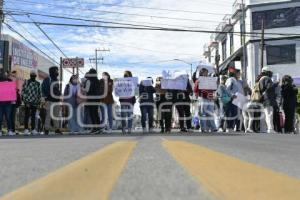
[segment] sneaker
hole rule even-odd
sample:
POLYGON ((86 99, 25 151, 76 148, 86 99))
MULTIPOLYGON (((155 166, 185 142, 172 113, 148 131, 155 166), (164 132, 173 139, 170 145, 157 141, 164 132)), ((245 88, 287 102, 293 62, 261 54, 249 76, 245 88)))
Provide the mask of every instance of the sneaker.
POLYGON ((217 132, 222 133, 224 132, 223 128, 219 128, 217 132))
POLYGON ((35 129, 31 131, 31 134, 34 135, 39 135, 39 134, 35 129))
POLYGON ((255 132, 251 129, 248 129, 244 132, 247 133, 253 133, 255 132))
POLYGON ((106 132, 106 133, 111 134, 112 133, 112 129, 110 127, 106 132))
POLYGON ((273 130, 267 130, 267 133, 270 134, 274 134, 277 133, 273 130))
POLYGON ((23 134, 26 135, 30 135, 31 134, 28 129, 25 129, 23 134))
POLYGON ((15 136, 16 135, 15 132, 11 131, 9 131, 8 134, 10 136, 15 136))

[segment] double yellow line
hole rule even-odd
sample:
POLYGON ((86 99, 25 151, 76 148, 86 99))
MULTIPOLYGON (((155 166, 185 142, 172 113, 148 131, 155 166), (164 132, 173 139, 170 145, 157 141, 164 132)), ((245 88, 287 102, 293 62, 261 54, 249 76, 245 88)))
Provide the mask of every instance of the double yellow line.
POLYGON ((1 200, 103 200, 108 199, 114 185, 118 179, 128 159, 136 144, 134 141, 129 141, 125 142, 117 142, 107 147, 69 165, 52 173, 47 176, 29 184, 3 197, 1 200))
MULTIPOLYGON (((211 194, 213 198, 220 200, 300 200, 300 180, 288 176, 238 159, 219 152, 213 151, 207 148, 189 143, 180 141, 171 141, 165 140, 162 144, 165 148, 187 171, 191 175, 199 182, 200 186, 205 189, 211 194)), ((100 200, 108 199, 116 183, 137 143, 134 141, 115 142, 101 150, 68 165, 52 173, 45 177, 31 183, 1 198, 1 200, 100 200)))
POLYGON ((300 200, 300 180, 288 176, 284 174, 273 171, 235 158, 222 153, 216 152, 201 146, 179 141, 166 141, 162 144, 176 160, 199 182, 201 186, 207 189, 216 199, 225 200, 300 200))

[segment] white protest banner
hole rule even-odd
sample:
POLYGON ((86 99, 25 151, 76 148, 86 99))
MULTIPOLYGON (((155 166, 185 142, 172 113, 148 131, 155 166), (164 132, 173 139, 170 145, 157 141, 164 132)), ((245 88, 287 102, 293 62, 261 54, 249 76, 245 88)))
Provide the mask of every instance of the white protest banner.
POLYGON ((130 77, 126 78, 119 78, 115 79, 114 83, 114 87, 115 95, 118 97, 124 98, 129 97, 135 96, 136 89, 138 85, 138 78, 136 77, 130 77))
POLYGON ((152 86, 153 84, 152 79, 145 79, 147 80, 142 80, 141 83, 143 86, 152 86))
POLYGON ((199 89, 204 90, 217 90, 218 87, 217 82, 218 78, 216 77, 210 77, 200 76, 199 79, 199 89))
POLYGON ((236 95, 235 93, 236 97, 232 102, 232 103, 241 109, 243 109, 244 106, 248 101, 247 97, 243 95, 240 93, 236 93, 236 95))
POLYGON ((187 76, 183 76, 185 75, 181 76, 180 76, 174 79, 162 79, 161 84, 162 89, 177 90, 186 90, 187 88, 188 79, 187 76))

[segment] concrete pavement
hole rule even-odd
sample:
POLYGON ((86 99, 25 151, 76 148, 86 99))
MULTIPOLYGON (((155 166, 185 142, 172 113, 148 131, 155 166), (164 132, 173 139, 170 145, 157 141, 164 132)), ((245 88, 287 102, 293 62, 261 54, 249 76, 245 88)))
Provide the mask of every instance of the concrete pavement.
MULTIPOLYGON (((125 164, 112 187, 112 191, 107 195, 112 199, 225 199, 226 195, 220 197, 212 192, 211 188, 206 186, 200 172, 205 172, 205 165, 212 161, 211 166, 215 166, 220 154, 225 155, 225 163, 233 163, 238 166, 244 166, 245 162, 254 165, 241 173, 246 177, 251 177, 258 172, 252 169, 264 168, 261 176, 266 176, 269 181, 275 177, 284 178, 286 185, 298 185, 300 178, 300 160, 299 156, 300 146, 300 135, 251 134, 253 135, 237 134, 222 135, 218 134, 177 134, 163 135, 159 134, 149 135, 136 134, 129 136, 123 136, 116 134, 109 136, 73 136, 29 138, 20 138, 0 139, 0 160, 1 164, 0 177, 1 183, 0 196, 15 190, 20 187, 53 172, 59 171, 69 164, 75 161, 80 162, 90 156, 92 152, 102 151, 106 147, 120 141, 133 141, 137 143, 135 148, 127 159, 125 164), (165 141, 176 142, 184 142, 186 146, 175 145, 174 149, 170 151, 164 145, 165 141), (187 160, 183 161, 175 154, 184 154, 192 156, 187 160), (214 152, 208 157, 199 155, 206 151, 214 152), (196 175, 191 171, 190 167, 200 170, 196 175), (200 153, 194 154, 198 149, 200 153), (193 152, 187 149, 194 149, 193 152), (291 180, 296 181, 291 184, 291 180)), ((216 170, 211 172, 213 178, 221 173, 216 170)), ((289 193, 294 195, 294 199, 300 198, 297 193, 289 193)), ((226 173, 231 170, 225 167, 222 172, 226 173)), ((238 191, 240 195, 247 195, 242 191, 238 191)), ((233 180, 231 189, 236 187, 233 180)), ((280 193, 282 189, 274 188, 280 193)), ((214 188, 219 191, 218 184, 214 188)), ((232 179, 238 179, 232 174, 232 179)), ((65 191, 69 190, 66 185, 65 191)))

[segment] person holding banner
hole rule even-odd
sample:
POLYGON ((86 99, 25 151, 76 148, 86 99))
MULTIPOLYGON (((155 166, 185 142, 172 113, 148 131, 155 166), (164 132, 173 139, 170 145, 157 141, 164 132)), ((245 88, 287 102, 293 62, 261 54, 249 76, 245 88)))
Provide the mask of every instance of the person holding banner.
POLYGON ((153 103, 154 105, 154 98, 153 96, 155 92, 155 88, 152 86, 153 82, 153 78, 149 77, 145 80, 141 81, 139 88, 140 102, 141 118, 141 122, 144 134, 146 132, 147 132, 146 124, 147 118, 148 115, 148 126, 149 130, 147 131, 152 132, 153 130, 153 122, 154 108, 153 103))
POLYGON ((156 89, 156 103, 158 116, 159 124, 160 122, 161 133, 170 133, 171 131, 172 114, 173 106, 172 93, 165 89, 162 89, 161 82, 163 78, 162 77, 158 77, 156 80, 155 91, 156 89))
POLYGON ((178 103, 178 105, 176 105, 176 107, 180 120, 179 118, 180 130, 182 132, 190 132, 192 127, 192 123, 191 120, 192 118, 191 113, 191 109, 190 105, 191 101, 190 96, 193 92, 192 86, 191 85, 189 79, 187 79, 187 85, 186 90, 182 91, 183 90, 175 90, 174 93, 176 99, 176 103, 178 103), (186 123, 186 128, 185 126, 186 123))
POLYGON ((2 128, 3 118, 4 116, 7 123, 7 131, 9 136, 14 136, 15 134, 12 129, 11 118, 11 108, 12 104, 11 103, 16 100, 16 82, 12 82, 12 80, 8 78, 7 79, 7 75, 4 71, 0 71, 0 88, 1 92, 0 99, 0 136, 4 135, 3 134, 2 128))
MULTIPOLYGON (((130 134, 132 130, 133 116, 133 111, 134 105, 136 102, 136 98, 133 94, 133 96, 123 97, 119 97, 119 99, 121 106, 122 127, 122 133, 125 134, 126 132, 126 127, 127 129, 127 133, 130 134)), ((125 71, 124 74, 124 78, 131 78, 133 77, 131 71, 125 71)), ((131 86, 134 88, 135 88, 132 84, 131 86)))
POLYGON ((208 71, 206 68, 202 68, 199 73, 199 79, 195 82, 194 91, 196 98, 200 97, 199 98, 199 107, 200 121, 201 127, 200 132, 206 132, 210 131, 212 132, 216 132, 217 130, 214 119, 214 110, 215 106, 214 101, 214 92, 217 88, 217 80, 214 78, 212 84, 211 83, 211 81, 209 81, 210 84, 207 84, 206 79, 207 77, 209 80, 214 77, 209 77, 208 76, 208 71))

